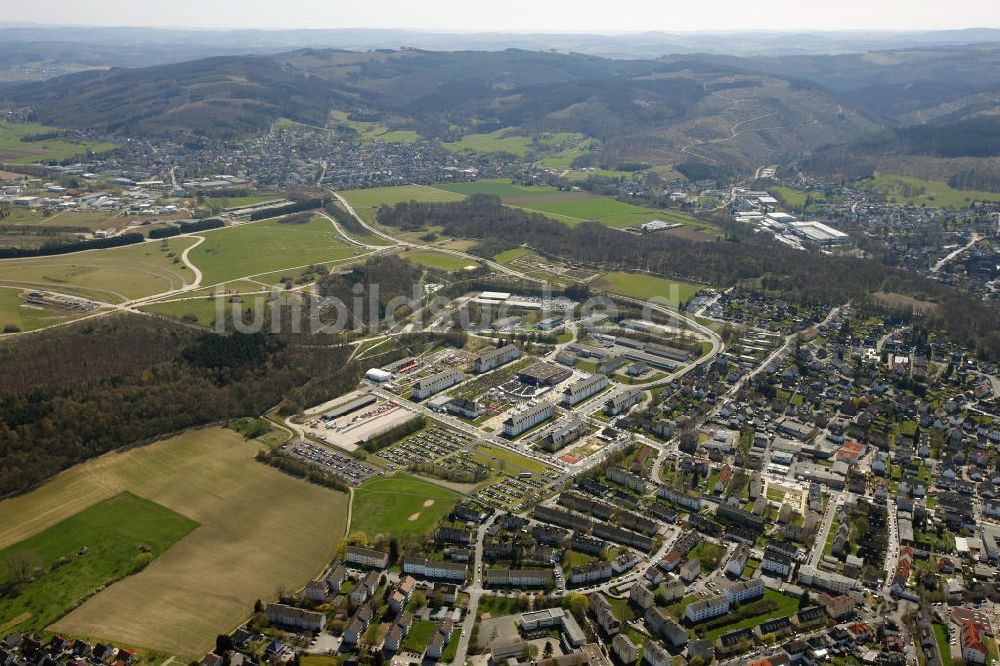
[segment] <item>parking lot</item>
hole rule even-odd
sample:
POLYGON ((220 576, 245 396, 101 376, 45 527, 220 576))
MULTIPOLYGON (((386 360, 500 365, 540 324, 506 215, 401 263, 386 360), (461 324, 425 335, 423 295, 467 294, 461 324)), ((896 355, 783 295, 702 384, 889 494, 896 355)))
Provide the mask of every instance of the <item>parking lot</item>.
POLYGON ((337 477, 343 479, 346 483, 357 486, 373 476, 384 474, 373 466, 349 456, 339 453, 319 444, 306 441, 298 443, 285 445, 282 450, 289 455, 337 477))
POLYGON ((471 438, 467 435, 438 426, 433 426, 423 431, 415 434, 379 452, 378 456, 386 460, 386 467, 390 470, 404 469, 413 464, 437 462, 446 457, 457 452, 471 444, 471 438))

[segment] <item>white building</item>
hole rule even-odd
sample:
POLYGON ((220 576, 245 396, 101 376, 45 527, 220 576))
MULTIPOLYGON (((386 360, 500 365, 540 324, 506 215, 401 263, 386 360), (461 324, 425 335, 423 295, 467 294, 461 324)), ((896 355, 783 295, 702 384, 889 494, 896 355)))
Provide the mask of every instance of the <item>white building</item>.
POLYGON ((534 406, 512 412, 508 418, 503 422, 503 433, 509 437, 515 437, 550 418, 554 415, 555 411, 554 406, 550 403, 543 401, 534 406))
POLYGON ((419 380, 412 390, 412 397, 417 400, 421 400, 453 386, 461 382, 463 378, 463 374, 459 370, 452 368, 419 380))
POLYGON ((561 399, 563 404, 571 406, 576 404, 598 393, 609 385, 609 379, 604 375, 599 373, 578 381, 563 390, 561 399))

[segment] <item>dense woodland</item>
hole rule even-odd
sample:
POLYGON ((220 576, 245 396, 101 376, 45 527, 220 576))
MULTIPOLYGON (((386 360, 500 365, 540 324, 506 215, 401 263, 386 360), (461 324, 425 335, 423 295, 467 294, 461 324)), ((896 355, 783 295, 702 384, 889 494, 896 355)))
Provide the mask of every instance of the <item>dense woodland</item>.
POLYGON ((727 241, 700 243, 663 235, 638 236, 587 222, 572 228, 543 216, 502 206, 498 198, 483 195, 452 203, 434 204, 402 203, 379 212, 379 222, 399 227, 423 224, 432 217, 450 236, 485 239, 495 247, 514 247, 525 243, 547 256, 601 268, 648 272, 660 276, 723 286, 740 284, 754 289, 781 293, 785 299, 806 305, 852 303, 872 307, 871 294, 881 291, 897 293, 940 304, 928 324, 941 327, 958 342, 971 346, 990 358, 1000 358, 1000 315, 993 308, 930 279, 863 259, 792 250, 768 239, 758 238, 721 217, 715 221, 727 231, 727 241))
POLYGON ((1 351, 4 371, 0 376, 0 457, 5 461, 0 471, 0 496, 22 491, 77 463, 110 450, 147 441, 183 429, 247 414, 260 414, 278 404, 297 387, 324 379, 327 389, 339 388, 342 392, 355 386, 360 373, 357 367, 344 365, 351 349, 344 347, 309 349, 263 335, 221 337, 214 334, 204 334, 150 317, 113 315, 96 321, 60 328, 10 341, 1 351))

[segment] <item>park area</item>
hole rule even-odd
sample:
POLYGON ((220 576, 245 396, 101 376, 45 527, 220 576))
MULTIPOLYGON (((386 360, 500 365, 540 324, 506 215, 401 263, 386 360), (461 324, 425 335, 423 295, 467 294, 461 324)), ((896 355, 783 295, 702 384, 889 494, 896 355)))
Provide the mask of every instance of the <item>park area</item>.
POLYGON ((362 533, 372 540, 381 535, 393 538, 426 536, 442 518, 448 514, 461 495, 453 491, 412 476, 397 474, 390 477, 375 477, 355 491, 350 533, 362 533))
MULTIPOLYGON (((348 495, 296 479, 253 459, 260 445, 224 428, 204 428, 124 452, 109 453, 71 469, 30 493, 0 502, 0 548, 8 548, 30 539, 48 540, 47 531, 82 512, 88 523, 101 522, 105 531, 126 530, 160 555, 141 571, 102 590, 48 627, 56 631, 194 657, 211 649, 215 636, 245 619, 257 599, 271 599, 278 588, 297 589, 324 567, 345 532, 348 509, 348 495), (148 511, 138 524, 121 524, 117 513, 102 507, 102 503, 130 492, 148 511), (147 525, 151 512, 160 512, 156 525, 147 525)), ((50 595, 48 605, 61 603, 50 595)), ((92 548, 99 542, 94 539, 87 544, 92 548)))

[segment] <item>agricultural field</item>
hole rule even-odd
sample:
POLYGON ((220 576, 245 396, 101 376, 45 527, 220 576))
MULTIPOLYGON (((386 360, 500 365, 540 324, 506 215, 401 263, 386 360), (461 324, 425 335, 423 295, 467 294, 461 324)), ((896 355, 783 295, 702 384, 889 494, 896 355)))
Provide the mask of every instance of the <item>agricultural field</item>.
POLYGON ((196 657, 211 649, 216 635, 233 627, 249 614, 255 599, 272 599, 277 588, 297 589, 323 568, 346 530, 348 495, 296 479, 253 459, 261 445, 224 428, 204 428, 124 452, 109 453, 71 469, 29 493, 0 502, 0 549, 30 538, 85 509, 127 491, 201 524, 143 570, 105 589, 52 625, 52 630, 158 650, 185 657, 196 657))
POLYGON ((474 261, 451 255, 442 253, 426 251, 422 252, 418 251, 412 252, 404 252, 399 256, 416 264, 435 269, 451 272, 459 271, 471 266, 479 267, 474 261))
POLYGON ((924 180, 913 177, 888 174, 876 174, 874 178, 862 182, 860 186, 883 193, 888 200, 899 203, 937 208, 966 208, 974 201, 1000 202, 1000 193, 956 190, 943 181, 924 180))
POLYGON ((391 206, 400 203, 414 201, 425 203, 437 203, 463 200, 464 196, 433 187, 418 185, 405 185, 403 186, 381 187, 344 191, 340 193, 363 219, 370 223, 374 222, 376 212, 381 205, 387 205, 391 206))
POLYGON ((0 286, 0 334, 7 328, 7 332, 30 331, 73 319, 85 314, 77 311, 59 311, 25 305, 25 291, 20 288, 12 288, 0 286))
POLYGON ((86 142, 80 143, 57 137, 37 141, 24 139, 37 136, 60 132, 60 129, 38 124, 15 124, 0 121, 0 162, 8 162, 14 164, 25 164, 43 161, 59 161, 90 152, 105 152, 116 148, 116 144, 101 142, 86 142))
POLYGON ((284 224, 280 219, 257 222, 203 234, 206 240, 190 253, 189 258, 203 273, 202 284, 209 286, 249 276, 341 260, 354 256, 358 250, 342 241, 327 219, 315 215, 307 224, 284 224))
POLYGON ((415 537, 427 534, 441 518, 447 515, 460 497, 458 493, 412 476, 397 474, 390 477, 376 477, 362 485, 355 493, 350 529, 351 533, 363 533, 371 539, 380 534, 393 537, 415 537))
POLYGON ((64 255, 0 260, 0 286, 12 286, 43 289, 115 303, 153 295, 182 287, 194 280, 194 274, 179 260, 182 251, 197 241, 190 237, 177 237, 158 242, 151 242, 109 249, 92 250, 64 255))
POLYGON ((592 287, 642 300, 647 300, 656 297, 673 301, 675 292, 679 304, 687 303, 703 286, 650 275, 621 272, 612 272, 603 274, 592 282, 592 287))
MULTIPOLYGON (((45 568, 46 573, 22 586, 17 593, 0 599, 0 634, 14 629, 43 628, 61 617, 96 590, 142 569, 168 550, 172 545, 195 529, 198 523, 148 500, 124 492, 83 510, 37 534, 0 551, 0 563, 19 563, 19 567, 34 566, 45 568)), ((0 570, 0 584, 11 583, 10 574, 0 570)))
POLYGON ((485 153, 509 153, 521 157, 525 156, 529 151, 532 141, 530 137, 522 135, 508 135, 510 129, 503 128, 489 133, 482 133, 465 135, 457 142, 442 144, 448 149, 458 151, 467 151, 485 153))

